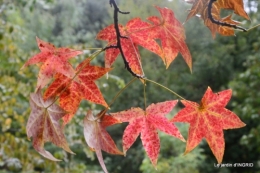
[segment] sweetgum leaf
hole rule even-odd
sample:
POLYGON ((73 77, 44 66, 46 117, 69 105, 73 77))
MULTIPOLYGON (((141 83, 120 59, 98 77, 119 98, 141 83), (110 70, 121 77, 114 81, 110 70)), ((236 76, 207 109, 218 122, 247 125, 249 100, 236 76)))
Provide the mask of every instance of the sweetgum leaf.
POLYGON ((121 123, 120 121, 110 116, 105 115, 102 119, 103 120, 96 119, 93 115, 91 111, 88 111, 88 112, 84 119, 84 136, 87 143, 90 148, 95 151, 102 169, 107 173, 108 172, 104 163, 104 162, 101 150, 105 151, 108 153, 112 154, 123 155, 123 153, 118 149, 113 140, 106 130, 104 129, 107 127, 114 124, 121 123))
POLYGON ((83 53, 82 51, 79 51, 68 48, 57 48, 53 45, 51 43, 45 42, 36 37, 37 42, 39 48, 41 52, 32 57, 26 62, 22 68, 26 67, 26 66, 34 64, 41 63, 40 70, 38 76, 37 85, 37 89, 39 88, 43 88, 51 79, 56 73, 60 73, 68 77, 68 78, 72 78, 75 74, 75 71, 68 61, 71 58, 83 53))
MULTIPOLYGON (((180 22, 175 18, 173 13, 170 9, 164 8, 156 7, 161 14, 161 18, 154 16, 147 18, 152 23, 144 22, 139 18, 135 18, 128 21, 125 27, 119 24, 118 26, 120 30, 121 35, 127 38, 121 38, 121 44, 126 60, 133 72, 139 75, 143 74, 139 51, 137 47, 139 45, 152 52, 160 56, 164 62, 167 68, 168 68, 170 64, 176 57, 179 51, 181 53, 185 61, 188 65, 190 69, 192 65, 191 56, 188 48, 184 40, 185 40, 184 28, 180 22), (162 48, 156 41, 156 39, 160 39, 162 44, 162 48)), ((114 27, 114 25, 110 25, 99 32, 96 39, 104 40, 108 41, 108 45, 116 45, 116 33, 114 27)), ((111 48, 106 50, 105 55, 105 63, 106 67, 110 67, 118 56, 120 52, 118 48, 111 48)))
POLYGON ((173 117, 172 122, 179 122, 190 123, 190 125, 185 153, 189 152, 195 148, 203 138, 205 138, 218 162, 218 164, 222 162, 224 152, 225 144, 223 130, 228 129, 240 128, 246 125, 239 119, 239 118, 236 114, 225 108, 225 107, 230 99, 232 94, 232 90, 225 90, 217 93, 213 93, 209 86, 203 97, 200 104, 193 102, 185 100, 180 101, 186 106, 181 111, 177 113, 177 115, 173 117))
MULTIPOLYGON (((137 45, 131 37, 132 36, 127 36, 127 38, 120 38, 121 44, 121 45, 125 59, 126 62, 133 73, 139 76, 144 76, 144 73, 142 67, 140 55, 137 45)), ((115 30, 114 25, 110 25, 99 32, 97 36, 97 39, 109 41, 108 45, 116 45, 117 43, 116 38, 116 34, 115 30)), ((119 48, 111 48, 106 50, 105 55, 105 66, 107 67, 111 67, 111 66, 116 59, 120 53, 119 48)), ((126 36, 126 30, 123 26, 119 24, 118 26, 120 30, 120 32, 122 36, 126 36)))
POLYGON ((69 113, 63 117, 64 125, 68 123, 72 119, 78 108, 82 99, 88 100, 97 104, 100 104, 106 107, 108 106, 102 95, 102 94, 97 86, 94 81, 101 77, 111 70, 110 68, 106 68, 95 66, 90 65, 90 60, 86 58, 86 60, 79 64, 76 70, 79 71, 78 76, 78 81, 72 80, 61 74, 55 75, 55 79, 51 85, 47 89, 44 94, 44 98, 45 100, 51 97, 60 96, 59 100, 60 102, 60 106, 64 109, 69 113))
POLYGON ((173 11, 167 8, 161 8, 157 6, 154 7, 160 12, 161 16, 161 18, 160 18, 156 16, 152 16, 147 19, 151 22, 152 22, 153 26, 151 33, 152 37, 155 39, 160 39, 164 56, 164 60, 166 67, 167 69, 171 63, 176 57, 179 51, 181 53, 190 70, 192 70, 192 61, 190 53, 188 48, 185 42, 186 37, 184 32, 184 28, 180 22, 175 18, 173 11))
POLYGON ((141 134, 141 139, 145 150, 153 165, 156 166, 160 148, 160 142, 157 130, 158 129, 162 131, 183 141, 185 141, 179 131, 174 124, 169 121, 165 116, 167 114, 171 111, 176 104, 178 100, 168 101, 155 104, 151 104, 151 105, 147 107, 146 112, 140 108, 131 108, 130 110, 114 113, 110 113, 113 117, 123 122, 129 122, 129 124, 124 131, 123 138, 123 148, 124 154, 130 148, 135 141, 137 137, 141 134))
POLYGON ((62 108, 55 104, 53 104, 54 99, 49 99, 45 101, 42 98, 40 90, 38 90, 37 93, 32 93, 30 96, 30 106, 32 110, 31 111, 26 127, 27 134, 28 138, 33 138, 33 146, 37 152, 43 156, 51 160, 55 161, 59 161, 59 160, 53 157, 53 155, 44 149, 44 143, 47 142, 51 142, 59 147, 63 148, 65 150, 70 153, 73 153, 70 149, 67 143, 60 124, 59 121, 66 113, 62 108))

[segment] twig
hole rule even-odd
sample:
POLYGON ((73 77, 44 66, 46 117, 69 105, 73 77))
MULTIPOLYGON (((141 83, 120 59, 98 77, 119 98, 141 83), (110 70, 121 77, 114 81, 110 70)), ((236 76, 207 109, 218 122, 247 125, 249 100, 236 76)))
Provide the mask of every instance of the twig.
POLYGON ((118 48, 124 61, 125 67, 132 75, 138 78, 143 78, 145 77, 134 73, 130 67, 127 61, 123 52, 122 45, 121 47, 121 42, 120 38, 123 38, 128 39, 128 37, 122 36, 120 33, 118 22, 118 13, 124 14, 128 14, 131 12, 126 12, 120 11, 120 10, 117 5, 115 1, 116 0, 110 0, 110 2, 109 2, 112 8, 113 6, 114 8, 114 27, 116 32, 116 36, 117 44, 115 45, 111 45, 104 48, 103 50, 106 50, 112 48, 118 48))
POLYGON ((212 13, 212 7, 214 6, 212 6, 214 2, 218 1, 216 0, 210 0, 208 6, 208 16, 211 22, 218 25, 230 27, 240 30, 244 32, 247 32, 247 29, 241 27, 233 24, 231 24, 224 22, 219 21, 213 18, 212 13))

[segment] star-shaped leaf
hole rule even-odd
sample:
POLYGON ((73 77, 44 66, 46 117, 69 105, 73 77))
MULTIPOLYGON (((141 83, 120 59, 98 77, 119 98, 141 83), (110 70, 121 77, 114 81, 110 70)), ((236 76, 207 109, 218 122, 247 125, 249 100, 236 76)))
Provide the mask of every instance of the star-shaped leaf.
POLYGON ((236 114, 225 108, 225 107, 230 99, 232 94, 232 90, 225 90, 217 93, 213 93, 209 86, 202 99, 200 104, 190 101, 182 100, 182 102, 185 106, 177 115, 173 117, 172 122, 179 122, 190 123, 190 125, 185 153, 189 152, 195 148, 203 138, 205 138, 218 162, 221 163, 223 157, 225 145, 223 130, 229 129, 240 128, 246 125, 239 119, 239 118, 236 114))
POLYGON ((180 140, 185 141, 179 131, 174 124, 169 121, 165 116, 167 114, 171 111, 178 101, 176 100, 172 101, 168 101, 155 104, 151 104, 145 111, 140 108, 132 108, 129 110, 111 114, 113 117, 123 122, 129 122, 129 124, 126 128, 123 135, 123 148, 124 154, 130 148, 135 141, 137 137, 141 134, 141 139, 145 150, 153 165, 156 166, 160 148, 160 142, 157 130, 158 129, 170 135, 180 139, 180 140))
POLYGON ((161 16, 161 18, 160 18, 156 16, 149 17, 148 20, 152 22, 154 27, 153 26, 152 31, 151 33, 153 38, 156 39, 160 39, 164 56, 164 61, 166 65, 167 69, 171 63, 176 57, 179 51, 181 53, 185 61, 191 70, 192 68, 192 61, 190 53, 188 48, 185 42, 186 37, 184 32, 184 28, 180 22, 175 18, 173 11, 167 8, 161 8, 157 6, 155 8, 160 12, 161 16))
POLYGON ((42 63, 40 67, 39 76, 38 74, 37 88, 43 88, 51 79, 56 73, 60 73, 68 77, 68 78, 72 78, 75 74, 75 72, 73 68, 68 61, 71 58, 78 55, 84 53, 81 51, 79 51, 68 48, 56 48, 53 44, 46 42, 43 41, 38 38, 36 38, 38 45, 39 48, 41 52, 32 57, 26 62, 22 68, 23 68, 29 65, 40 63, 42 63))
POLYGON ((111 154, 123 155, 123 153, 118 149, 113 140, 106 130, 104 129, 107 127, 121 122, 111 116, 104 115, 100 122, 100 120, 94 117, 91 111, 89 111, 85 117, 84 120, 84 136, 87 143, 90 148, 95 151, 101 166, 106 173, 108 172, 104 163, 104 162, 101 150, 111 154))
MULTIPOLYGON (((148 22, 144 22, 139 18, 134 18, 127 23, 125 27, 119 24, 118 26, 120 30, 120 34, 126 38, 120 38, 121 44, 121 46, 124 54, 125 60, 128 64, 130 69, 136 74, 140 76, 144 76, 142 68, 141 60, 140 55, 138 48, 138 44, 145 48, 161 56, 162 56, 162 52, 160 47, 156 42, 154 39, 149 36, 150 35, 148 31, 151 26, 148 22)), ((104 40, 108 41, 108 45, 116 45, 117 43, 116 38, 117 38, 115 30, 114 25, 110 25, 99 32, 97 36, 97 39, 104 40)), ((106 50, 105 55, 105 66, 107 67, 111 67, 111 66, 118 56, 120 52, 118 48, 111 48, 106 50)))
POLYGON ((68 152, 73 153, 70 149, 67 143, 64 135, 62 131, 62 128, 59 121, 66 113, 64 110, 57 105, 53 103, 55 99, 49 99, 45 101, 44 101, 42 97, 39 89, 37 92, 30 95, 30 106, 32 110, 31 111, 30 116, 27 123, 26 129, 28 138, 33 138, 33 146, 37 152, 38 152, 43 156, 51 160, 55 161, 59 161, 59 160, 53 157, 53 155, 44 149, 44 143, 47 142, 51 142, 56 145, 62 148, 68 152))
POLYGON ((90 60, 86 58, 86 60, 79 64, 76 70, 79 71, 78 76, 78 81, 71 81, 71 79, 61 74, 57 74, 53 82, 47 89, 44 94, 44 99, 48 99, 48 98, 56 96, 60 96, 60 106, 69 113, 63 116, 64 124, 67 124, 75 114, 82 99, 88 100, 95 103, 100 104, 106 107, 108 106, 102 95, 102 94, 97 86, 94 81, 101 77, 108 72, 111 68, 106 68, 95 66, 90 65, 90 60))
MULTIPOLYGON (((170 64, 176 57, 179 51, 181 53, 189 67, 191 69, 192 64, 191 57, 189 50, 184 40, 185 40, 184 28, 180 22, 175 18, 173 13, 170 9, 164 8, 156 7, 161 14, 161 18, 154 16, 147 18, 152 23, 144 22, 139 18, 135 18, 129 21, 125 26, 119 25, 120 32, 122 36, 126 36, 128 38, 121 38, 121 42, 123 51, 127 62, 128 62, 131 69, 138 74, 142 72, 142 67, 140 61, 140 56, 136 45, 139 45, 160 56, 164 62, 167 68, 168 68, 170 64), (156 39, 160 39, 162 43, 162 48, 157 44, 156 39)), ((98 33, 97 39, 104 40, 108 41, 108 45, 116 45, 116 33, 114 27, 114 25, 110 25, 98 33)), ((105 55, 105 63, 107 67, 110 67, 120 53, 119 49, 107 49, 105 55)))

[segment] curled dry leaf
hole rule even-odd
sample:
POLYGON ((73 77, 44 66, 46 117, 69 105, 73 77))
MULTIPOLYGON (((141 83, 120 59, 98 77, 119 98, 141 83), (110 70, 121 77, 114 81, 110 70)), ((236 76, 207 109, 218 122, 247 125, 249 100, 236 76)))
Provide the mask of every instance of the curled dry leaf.
POLYGON ((55 99, 49 99, 45 101, 42 98, 40 90, 38 90, 37 93, 32 93, 30 96, 30 103, 31 111, 26 127, 27 134, 28 138, 33 138, 33 146, 37 152, 38 152, 43 156, 51 160, 55 161, 59 161, 59 160, 55 158, 52 154, 44 149, 44 143, 47 142, 51 142, 59 147, 63 148, 66 151, 73 154, 68 145, 64 135, 62 131, 62 128, 59 121, 61 120, 61 119, 66 113, 62 108, 57 105, 53 103, 55 99))
MULTIPOLYGON (((192 17, 196 15, 200 15, 201 19, 203 19, 205 24, 211 31, 213 38, 215 37, 216 33, 226 36, 234 35, 234 27, 222 26, 224 25, 218 24, 212 23, 212 22, 209 17, 208 10, 208 5, 210 1, 211 0, 195 0, 191 1, 193 5, 187 17, 186 21, 190 19, 192 17)), ((251 20, 245 11, 244 7, 243 0, 218 0, 214 2, 212 6, 211 13, 214 19, 220 22, 238 26, 239 22, 236 21, 231 19, 231 15, 222 18, 220 15, 221 9, 225 9, 232 10, 238 15, 243 17, 248 20, 251 20)))
POLYGON ((104 162, 101 150, 105 151, 108 153, 112 154, 123 155, 123 153, 118 149, 113 140, 106 130, 105 129, 105 128, 114 124, 121 123, 120 121, 116 119, 111 116, 104 115, 104 116, 101 120, 97 119, 93 116, 92 111, 88 111, 88 112, 84 119, 84 136, 87 143, 90 148, 95 151, 101 166, 106 173, 108 172, 104 163, 104 162))

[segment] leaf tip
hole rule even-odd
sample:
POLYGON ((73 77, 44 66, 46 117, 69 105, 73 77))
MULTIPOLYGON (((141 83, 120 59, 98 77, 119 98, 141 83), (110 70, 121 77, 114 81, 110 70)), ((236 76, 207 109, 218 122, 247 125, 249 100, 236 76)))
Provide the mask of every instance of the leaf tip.
POLYGON ((119 150, 118 150, 117 154, 120 155, 124 155, 122 156, 126 157, 126 153, 122 152, 119 150))
POLYGON ((156 171, 157 169, 157 159, 153 160, 151 160, 152 164, 156 171))
POLYGON ((26 64, 25 64, 19 69, 22 70, 26 67, 26 64))
POLYGON ((241 124, 240 128, 245 127, 247 125, 243 122, 241 122, 241 124))
POLYGON ((95 152, 95 149, 91 147, 89 147, 92 152, 95 152))
POLYGON ((76 155, 76 153, 75 153, 71 150, 67 152, 71 153, 70 154, 76 155))
POLYGON ((126 156, 126 152, 128 152, 124 149, 123 150, 123 154, 125 158, 126 156))
POLYGON ((181 140, 180 138, 181 141, 186 143, 186 142, 185 138, 181 136, 181 140))
POLYGON ((187 148, 187 147, 186 145, 186 149, 184 153, 183 154, 184 156, 191 152, 194 148, 190 149, 192 148, 187 148))

